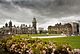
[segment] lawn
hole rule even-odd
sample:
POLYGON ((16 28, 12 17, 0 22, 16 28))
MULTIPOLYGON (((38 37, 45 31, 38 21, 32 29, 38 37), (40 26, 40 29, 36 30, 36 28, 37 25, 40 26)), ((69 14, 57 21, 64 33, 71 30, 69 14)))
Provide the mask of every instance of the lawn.
POLYGON ((29 34, 29 36, 59 36, 61 34, 29 34))
POLYGON ((49 41, 53 42, 53 41, 57 43, 58 44, 66 44, 66 43, 71 45, 73 49, 74 48, 80 48, 80 36, 76 36, 72 37, 68 37, 58 38, 51 38, 41 39, 44 41, 49 41))

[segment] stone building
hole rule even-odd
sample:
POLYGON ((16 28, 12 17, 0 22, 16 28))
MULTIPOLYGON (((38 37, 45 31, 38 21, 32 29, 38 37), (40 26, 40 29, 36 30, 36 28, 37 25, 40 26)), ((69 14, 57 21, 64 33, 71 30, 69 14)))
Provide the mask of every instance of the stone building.
POLYGON ((79 23, 73 22, 71 23, 67 23, 63 25, 60 23, 59 25, 58 23, 54 25, 56 26, 48 26, 48 33, 53 34, 61 34, 72 35, 76 35, 80 34, 80 21, 79 23))
POLYGON ((37 24, 36 18, 33 18, 32 25, 33 28, 32 29, 34 30, 33 34, 34 32, 37 33, 36 22, 37 24))
POLYGON ((57 24, 59 23, 55 24, 55 26, 48 26, 48 33, 51 34, 62 34, 71 35, 72 33, 72 27, 70 23, 67 23, 63 25, 61 23, 57 24))
POLYGON ((72 31, 73 35, 75 35, 79 34, 79 23, 74 22, 70 24, 72 25, 72 31))
POLYGON ((79 36, 80 34, 80 20, 79 22, 79 36))
POLYGON ((40 34, 44 33, 44 28, 40 27, 38 29, 38 33, 40 34))
POLYGON ((22 26, 14 26, 16 25, 12 26, 12 22, 11 19, 9 23, 5 23, 5 27, 4 25, 1 29, 0 27, 0 34, 36 34, 37 33, 36 22, 37 24, 36 18, 33 18, 32 23, 32 27, 30 24, 29 27, 27 25, 23 24, 20 25, 22 26))

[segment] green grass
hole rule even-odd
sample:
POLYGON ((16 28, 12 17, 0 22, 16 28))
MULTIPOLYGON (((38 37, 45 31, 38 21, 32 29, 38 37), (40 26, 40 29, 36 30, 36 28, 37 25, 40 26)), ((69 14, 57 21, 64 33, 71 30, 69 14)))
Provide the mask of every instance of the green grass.
POLYGON ((80 36, 76 36, 72 37, 68 37, 58 38, 51 38, 47 39, 47 38, 41 40, 46 41, 53 41, 57 43, 58 44, 66 44, 66 43, 71 45, 73 49, 74 48, 80 48, 80 36))
POLYGON ((26 35, 29 36, 27 35, 32 36, 59 36, 61 34, 23 34, 24 37, 26 35))
POLYGON ((25 37, 29 38, 27 37, 39 36, 59 36, 61 34, 24 34, 20 35, 16 35, 15 38, 27 38, 25 37))

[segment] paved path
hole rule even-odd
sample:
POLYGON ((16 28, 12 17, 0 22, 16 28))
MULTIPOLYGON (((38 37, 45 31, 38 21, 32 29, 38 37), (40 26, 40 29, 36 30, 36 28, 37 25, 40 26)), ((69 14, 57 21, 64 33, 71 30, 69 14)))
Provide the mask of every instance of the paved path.
POLYGON ((53 38, 64 37, 68 37, 66 36, 37 36, 35 37, 31 37, 34 38, 53 38))

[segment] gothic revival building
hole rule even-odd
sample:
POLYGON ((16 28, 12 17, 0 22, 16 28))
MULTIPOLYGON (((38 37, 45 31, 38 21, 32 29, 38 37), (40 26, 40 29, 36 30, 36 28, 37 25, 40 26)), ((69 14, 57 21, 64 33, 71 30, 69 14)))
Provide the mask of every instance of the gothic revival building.
POLYGON ((63 25, 60 23, 59 25, 58 23, 54 25, 56 26, 48 26, 48 33, 51 34, 61 34, 72 35, 76 35, 80 34, 80 21, 79 23, 73 22, 71 23, 67 23, 63 25))
POLYGON ((63 34, 61 33, 66 34, 72 34, 72 28, 71 24, 68 23, 63 25, 60 23, 61 24, 57 24, 59 23, 55 24, 55 26, 49 26, 48 28, 48 32, 51 34, 63 34))
POLYGON ((27 25, 23 24, 20 25, 22 26, 14 26, 16 25, 12 26, 12 22, 11 19, 8 25, 8 23, 4 24, 6 25, 2 27, 4 28, 0 28, 0 34, 36 34, 37 32, 36 24, 37 24, 36 18, 33 18, 32 23, 32 27, 30 24, 29 27, 27 25))

